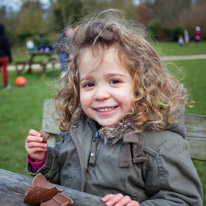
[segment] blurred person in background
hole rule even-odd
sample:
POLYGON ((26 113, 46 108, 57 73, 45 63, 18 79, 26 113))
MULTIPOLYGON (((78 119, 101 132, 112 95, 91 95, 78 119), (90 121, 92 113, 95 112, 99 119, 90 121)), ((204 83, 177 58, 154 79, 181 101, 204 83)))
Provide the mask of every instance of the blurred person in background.
POLYGON ((182 48, 184 43, 184 40, 182 36, 180 35, 178 39, 179 46, 182 48))
POLYGON ((184 38, 185 46, 187 46, 189 42, 190 36, 189 38, 189 34, 187 30, 184 30, 184 38))
POLYGON ((71 60, 72 56, 69 51, 69 47, 70 43, 69 43, 71 35, 72 35, 73 29, 71 26, 67 26, 63 33, 63 34, 60 35, 55 46, 54 47, 54 51, 58 54, 59 58, 59 61, 61 65, 61 78, 63 78, 67 72, 68 64, 71 60))
POLYGON ((0 70, 3 70, 3 88, 5 89, 9 89, 11 87, 9 83, 8 82, 8 73, 7 68, 9 63, 11 63, 12 59, 10 47, 9 41, 7 37, 6 37, 4 33, 5 33, 5 26, 2 24, 0 24, 0 70))
POLYGON ((196 26, 195 31, 194 37, 196 46, 198 46, 201 39, 200 27, 198 26, 196 26))
POLYGON ((34 52, 36 50, 34 42, 30 39, 26 42, 26 46, 29 51, 34 52))

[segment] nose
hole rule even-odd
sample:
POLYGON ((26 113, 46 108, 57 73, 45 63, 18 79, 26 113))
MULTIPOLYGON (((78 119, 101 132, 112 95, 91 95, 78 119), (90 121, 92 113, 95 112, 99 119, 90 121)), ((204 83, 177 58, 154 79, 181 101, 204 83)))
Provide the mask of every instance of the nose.
POLYGON ((100 101, 110 98, 110 94, 108 88, 105 86, 100 86, 97 88, 96 89, 94 97, 95 100, 100 101))

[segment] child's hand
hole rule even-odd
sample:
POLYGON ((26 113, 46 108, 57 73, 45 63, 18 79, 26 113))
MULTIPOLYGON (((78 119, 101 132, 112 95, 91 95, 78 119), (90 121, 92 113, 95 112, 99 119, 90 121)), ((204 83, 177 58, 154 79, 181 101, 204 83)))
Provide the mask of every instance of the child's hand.
POLYGON ((105 202, 106 206, 138 206, 140 205, 139 202, 132 200, 131 199, 129 196, 124 196, 120 193, 118 194, 109 194, 105 195, 102 199, 103 202, 105 202))
POLYGON ((34 161, 39 162, 43 159, 48 147, 47 142, 48 141, 44 140, 40 132, 38 132, 34 130, 30 130, 29 132, 29 136, 27 136, 25 143, 25 148, 28 154, 34 161))

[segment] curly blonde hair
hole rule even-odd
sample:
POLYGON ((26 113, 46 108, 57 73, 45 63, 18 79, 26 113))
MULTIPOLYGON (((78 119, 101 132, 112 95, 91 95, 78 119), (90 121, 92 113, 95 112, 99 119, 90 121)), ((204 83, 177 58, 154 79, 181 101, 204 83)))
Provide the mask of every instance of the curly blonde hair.
POLYGON ((99 50, 105 51, 112 46, 117 49, 120 61, 128 70, 134 82, 134 93, 135 97, 132 105, 133 109, 132 114, 130 114, 131 119, 138 126, 139 131, 152 130, 158 130, 163 129, 167 126, 177 121, 176 113, 178 112, 186 100, 185 95, 185 91, 183 85, 179 83, 177 79, 171 75, 161 62, 160 58, 152 46, 146 39, 144 29, 139 25, 135 25, 128 22, 121 15, 120 17, 113 14, 115 12, 106 11, 99 15, 82 22, 74 29, 70 44, 70 50, 73 56, 71 63, 69 65, 67 74, 60 82, 60 89, 55 99, 57 110, 60 116, 60 129, 63 131, 69 130, 72 120, 79 117, 85 113, 81 110, 80 99, 79 76, 78 68, 82 55, 87 48, 92 49, 92 51, 99 50))

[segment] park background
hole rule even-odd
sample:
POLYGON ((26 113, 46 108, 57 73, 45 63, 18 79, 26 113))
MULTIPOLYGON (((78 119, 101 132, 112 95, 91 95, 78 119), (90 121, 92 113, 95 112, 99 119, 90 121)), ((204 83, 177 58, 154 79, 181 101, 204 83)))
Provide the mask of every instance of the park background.
MULTIPOLYGON (((17 61, 27 58, 26 41, 32 38, 36 45, 43 43, 53 45, 56 41, 59 35, 67 25, 75 26, 80 19, 92 13, 108 8, 116 8, 124 11, 127 18, 144 25, 154 46, 161 56, 206 54, 206 26, 205 22, 206 16, 206 0, 133 0, 48 0, 47 2, 38 0, 28 0, 8 1, 0 0, 0 22, 6 25, 6 34, 11 44, 13 57, 12 65, 17 61), (188 30, 190 37, 190 41, 188 45, 180 48, 177 42, 179 35, 184 35, 184 30, 188 30), (194 34, 196 25, 200 27, 202 38, 200 43, 197 47, 194 42, 194 34), (16 9, 17 2, 19 6, 16 9)), ((48 98, 52 98, 56 91, 60 73, 60 68, 47 68, 46 73, 36 73, 28 74, 25 70, 20 74, 27 79, 27 86, 20 88, 15 86, 15 80, 18 76, 15 71, 9 71, 9 80, 11 85, 11 89, 6 91, 0 89, 0 168, 26 175, 26 152, 24 148, 24 142, 30 128, 41 130, 41 125, 44 99, 48 98)), ((193 108, 186 107, 186 113, 201 114, 206 116, 206 98, 205 94, 206 88, 206 59, 187 59, 189 60, 173 61, 182 70, 176 71, 170 66, 169 68, 185 85, 190 95, 190 100, 196 102, 193 108)), ((204 191, 204 201, 203 205, 206 205, 206 162, 194 161, 197 170, 202 182, 204 191)), ((2 80, 2 73, 0 77, 2 80)))

